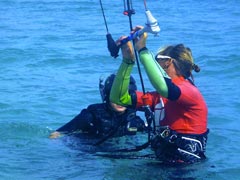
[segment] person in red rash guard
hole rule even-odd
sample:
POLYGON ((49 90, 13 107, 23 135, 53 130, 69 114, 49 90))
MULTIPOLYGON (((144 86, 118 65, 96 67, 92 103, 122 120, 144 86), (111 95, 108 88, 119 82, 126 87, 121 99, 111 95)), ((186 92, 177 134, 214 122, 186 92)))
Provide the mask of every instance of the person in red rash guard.
MULTIPOLYGON (((146 47, 147 33, 144 33, 143 35, 135 39, 135 47, 139 54, 139 57, 142 64, 151 83, 156 91, 144 93, 136 90, 135 93, 129 94, 127 88, 129 83, 130 77, 135 61, 133 47, 131 41, 121 46, 121 48, 123 59, 119 68, 110 93, 110 100, 117 104, 125 106, 132 106, 139 110, 144 106, 148 105, 154 113, 156 129, 156 134, 151 140, 151 147, 155 153, 156 157, 160 160, 167 163, 193 163, 202 160, 206 158, 205 153, 208 133, 207 120, 208 109, 205 101, 202 95, 194 83, 192 71, 199 72, 200 68, 194 63, 191 50, 182 44, 172 45, 164 47, 154 56, 152 54, 146 47), (147 105, 145 100, 147 97, 147 105)), ((143 27, 136 27, 132 33, 142 28, 143 27)), ((122 36, 117 42, 118 43, 126 36, 122 36)))

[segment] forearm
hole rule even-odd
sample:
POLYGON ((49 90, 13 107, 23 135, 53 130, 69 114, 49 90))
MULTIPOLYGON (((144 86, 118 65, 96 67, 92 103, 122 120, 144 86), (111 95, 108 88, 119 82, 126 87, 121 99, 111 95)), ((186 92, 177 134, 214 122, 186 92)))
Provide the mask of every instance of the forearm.
POLYGON ((89 109, 83 109, 80 114, 79 114, 66 124, 61 127, 57 129, 57 131, 66 133, 70 133, 76 131, 82 130, 83 131, 87 131, 92 126, 90 125, 93 121, 93 117, 92 114, 87 110, 89 109))
POLYGON ((79 124, 78 119, 79 115, 77 116, 66 124, 59 128, 57 130, 50 134, 49 138, 51 138, 52 139, 61 137, 62 135, 66 135, 76 131, 79 130, 79 126, 78 128, 79 124))
POLYGON ((127 64, 125 60, 124 59, 120 66, 117 73, 112 86, 110 96, 110 101, 117 104, 125 106, 128 105, 132 105, 132 100, 130 95, 128 92, 128 88, 130 80, 130 75, 134 64, 132 63, 127 64))
POLYGON ((56 131, 65 133, 69 133, 77 130, 78 128, 78 124, 76 116, 75 118, 64 125, 56 130, 56 131))
POLYGON ((74 130, 70 128, 69 129, 69 125, 73 122, 70 121, 70 122, 59 128, 55 131, 50 134, 49 137, 49 138, 53 139, 61 137, 63 135, 68 134, 74 130))
POLYGON ((155 60, 152 54, 149 50, 148 51, 147 49, 140 52, 139 55, 141 62, 143 65, 150 81, 151 83, 158 93, 167 98, 168 96, 168 88, 164 78, 168 78, 170 79, 166 73, 159 64, 155 60))

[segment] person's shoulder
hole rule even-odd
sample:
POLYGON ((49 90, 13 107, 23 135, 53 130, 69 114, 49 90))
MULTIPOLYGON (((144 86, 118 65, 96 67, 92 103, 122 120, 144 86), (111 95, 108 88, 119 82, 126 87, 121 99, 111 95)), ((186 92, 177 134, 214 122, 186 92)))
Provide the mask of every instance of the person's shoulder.
POLYGON ((187 80, 184 81, 184 82, 178 85, 178 86, 180 89, 182 93, 184 93, 188 94, 192 96, 200 93, 199 89, 197 87, 187 80))
POLYGON ((127 107, 127 111, 124 113, 136 113, 136 109, 129 107, 127 107))
POLYGON ((94 103, 96 104, 91 104, 86 108, 89 110, 91 110, 102 109, 106 107, 106 103, 94 103))
POLYGON ((198 104, 200 102, 204 101, 204 99, 199 89, 195 86, 189 82, 187 81, 186 81, 180 85, 179 84, 180 91, 181 89, 181 94, 179 100, 179 101, 183 101, 188 103, 191 104, 198 104))

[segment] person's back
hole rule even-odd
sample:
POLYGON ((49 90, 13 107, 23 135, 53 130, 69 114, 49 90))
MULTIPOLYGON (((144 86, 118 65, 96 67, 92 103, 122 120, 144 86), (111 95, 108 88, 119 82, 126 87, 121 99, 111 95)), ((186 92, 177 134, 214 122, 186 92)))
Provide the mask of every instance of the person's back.
POLYGON ((161 125, 164 126, 168 125, 172 129, 180 133, 189 134, 201 134, 206 132, 207 126, 207 114, 208 110, 206 104, 206 103, 202 95, 199 91, 198 88, 189 82, 189 80, 184 80, 180 82, 175 82, 175 83, 181 90, 181 94, 177 101, 172 101, 165 98, 165 113, 166 117, 161 121, 161 125))

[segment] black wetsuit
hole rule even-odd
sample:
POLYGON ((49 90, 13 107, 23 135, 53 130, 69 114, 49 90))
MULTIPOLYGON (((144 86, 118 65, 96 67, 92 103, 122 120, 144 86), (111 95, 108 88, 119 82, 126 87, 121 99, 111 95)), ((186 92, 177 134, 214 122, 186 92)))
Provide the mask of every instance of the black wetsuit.
POLYGON ((136 131, 144 131, 145 127, 145 123, 140 117, 136 115, 136 111, 128 108, 123 114, 119 114, 116 112, 112 111, 106 103, 102 103, 98 104, 94 104, 90 105, 85 109, 84 109, 74 118, 69 122, 56 130, 59 132, 66 133, 71 133, 77 131, 81 131, 97 137, 112 136, 118 137, 126 135, 132 135, 136 134, 136 131))

